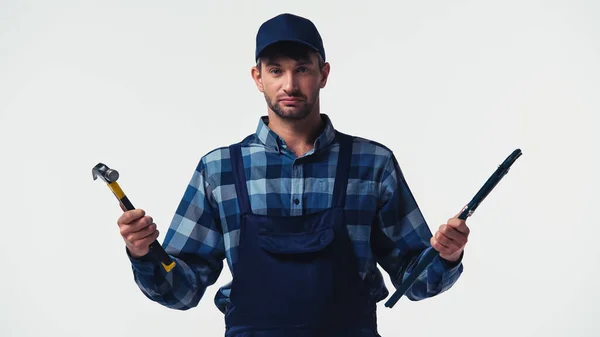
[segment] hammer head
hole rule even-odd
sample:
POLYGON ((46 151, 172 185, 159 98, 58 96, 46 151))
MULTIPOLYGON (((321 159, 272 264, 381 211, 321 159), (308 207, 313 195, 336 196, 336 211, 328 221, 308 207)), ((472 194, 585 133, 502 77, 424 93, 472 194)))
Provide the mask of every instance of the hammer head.
POLYGON ((119 173, 115 170, 111 169, 106 165, 102 163, 98 163, 92 170, 93 178, 95 181, 98 177, 107 183, 111 183, 116 181, 119 177, 119 173))

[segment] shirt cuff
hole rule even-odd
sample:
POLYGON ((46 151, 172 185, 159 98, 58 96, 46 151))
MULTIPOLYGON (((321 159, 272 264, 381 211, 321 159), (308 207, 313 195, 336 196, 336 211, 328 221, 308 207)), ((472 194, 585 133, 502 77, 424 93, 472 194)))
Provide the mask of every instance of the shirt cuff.
POLYGON ((450 270, 455 268, 459 266, 462 262, 464 254, 464 250, 463 250, 458 260, 456 261, 451 261, 444 259, 438 255, 437 257, 439 260, 442 266, 445 270, 450 270))
POLYGON ((154 275, 154 262, 151 257, 150 253, 147 254, 141 257, 133 257, 127 247, 125 247, 126 253, 132 265, 133 271, 143 274, 150 275, 154 275))

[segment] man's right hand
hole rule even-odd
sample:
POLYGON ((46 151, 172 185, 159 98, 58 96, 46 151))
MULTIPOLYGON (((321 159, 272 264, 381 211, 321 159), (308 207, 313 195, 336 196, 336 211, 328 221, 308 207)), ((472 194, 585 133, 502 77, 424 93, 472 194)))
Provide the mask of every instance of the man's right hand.
POLYGON ((121 205, 124 212, 119 218, 117 222, 121 234, 132 257, 137 258, 143 257, 149 253, 149 245, 158 238, 159 232, 156 225, 153 221, 153 218, 145 214, 145 211, 141 209, 127 210, 121 205))

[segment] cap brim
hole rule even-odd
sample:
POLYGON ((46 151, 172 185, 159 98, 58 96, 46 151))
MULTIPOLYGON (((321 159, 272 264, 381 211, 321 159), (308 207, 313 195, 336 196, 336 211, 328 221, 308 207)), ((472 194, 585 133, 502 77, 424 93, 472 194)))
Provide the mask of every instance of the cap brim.
POLYGON ((294 42, 308 47, 312 49, 313 50, 318 52, 318 48, 313 45, 302 40, 296 39, 280 39, 272 42, 264 46, 256 52, 256 60, 258 60, 265 49, 275 44, 283 42, 294 42))

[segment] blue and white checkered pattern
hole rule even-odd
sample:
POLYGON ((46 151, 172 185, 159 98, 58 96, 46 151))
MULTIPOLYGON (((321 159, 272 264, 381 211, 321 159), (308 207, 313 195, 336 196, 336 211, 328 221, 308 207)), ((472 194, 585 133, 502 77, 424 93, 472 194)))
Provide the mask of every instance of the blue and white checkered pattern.
MULTIPOLYGON (((130 258, 136 282, 144 294, 152 300, 171 308, 185 310, 196 306, 205 293, 206 288, 216 282, 226 260, 234 277, 233 266, 236 262, 239 237, 239 210, 228 146, 214 150, 202 157, 184 194, 162 245, 178 264, 168 275, 149 258, 136 259, 130 258)), ((384 300, 389 294, 377 265, 387 272, 396 287, 409 273, 425 250, 432 249, 429 242, 432 235, 404 178, 394 155, 388 148, 371 140, 355 137, 346 198, 346 215, 347 227, 353 244, 361 278, 368 282, 374 301, 384 300)), ((328 116, 322 113, 325 129, 316 141, 313 149, 298 159, 287 147, 284 141, 268 128, 268 117, 261 117, 256 133, 245 138, 241 144, 251 208, 254 213, 276 216, 294 216, 320 211, 331 206, 339 146, 335 138, 335 131, 328 116)), ((463 270, 462 262, 450 263, 437 257, 431 265, 405 294, 410 300, 421 300, 438 294, 448 289, 457 281, 463 270)), ((217 307, 224 313, 230 290, 230 283, 218 290, 214 300, 217 307)))

